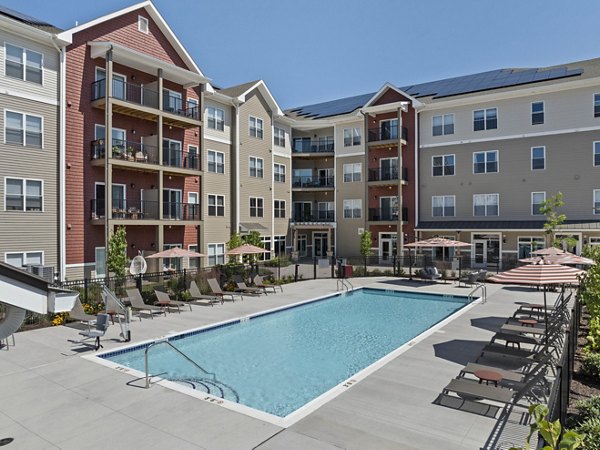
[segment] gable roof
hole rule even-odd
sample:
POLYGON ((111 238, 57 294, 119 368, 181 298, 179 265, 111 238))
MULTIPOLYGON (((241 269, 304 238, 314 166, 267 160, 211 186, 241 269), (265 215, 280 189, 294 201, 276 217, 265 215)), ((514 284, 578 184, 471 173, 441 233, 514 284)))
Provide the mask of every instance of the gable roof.
POLYGON ((178 54, 182 59, 190 71, 195 72, 204 77, 204 75, 162 16, 150 0, 147 0, 100 17, 85 23, 69 29, 59 34, 59 38, 66 40, 71 41, 74 34, 86 29, 139 9, 145 9, 146 11, 154 21, 178 54))
POLYGON ((41 30, 50 33, 58 33, 63 30, 53 25, 29 15, 19 12, 2 5, 0 5, 0 15, 2 15, 18 21, 22 23, 41 30))
POLYGON ((286 114, 290 116, 305 119, 317 119, 335 116, 350 113, 364 106, 376 93, 369 93, 325 102, 292 108, 285 110, 286 114))
POLYGON ((243 104, 246 100, 246 96, 256 89, 259 90, 276 116, 283 116, 284 114, 272 94, 263 80, 257 80, 226 88, 216 91, 222 94, 231 97, 243 104))
POLYGON ((244 94, 259 82, 262 80, 256 80, 238 85, 237 85, 226 88, 216 88, 221 94, 226 95, 232 97, 238 97, 244 94))
POLYGON ((373 106, 378 99, 388 90, 392 90, 396 92, 409 100, 416 107, 422 104, 415 98, 405 92, 399 88, 389 83, 385 83, 380 89, 363 107, 366 108, 373 106))

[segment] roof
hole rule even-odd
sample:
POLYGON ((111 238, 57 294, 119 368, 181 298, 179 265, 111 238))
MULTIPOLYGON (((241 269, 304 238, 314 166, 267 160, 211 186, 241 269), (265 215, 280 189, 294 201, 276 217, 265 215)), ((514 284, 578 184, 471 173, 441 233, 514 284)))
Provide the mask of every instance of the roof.
POLYGON ((316 119, 346 114, 350 113, 364 106, 377 92, 373 92, 371 93, 365 94, 314 104, 289 109, 285 111, 286 115, 299 118, 308 119, 316 119))
POLYGON ((69 292, 63 289, 51 286, 45 279, 9 264, 8 263, 0 262, 0 276, 5 276, 33 287, 44 291, 48 291, 69 292))
MULTIPOLYGON (((545 221, 541 220, 474 220, 470 221, 422 221, 414 228, 421 230, 429 229, 432 230, 443 230, 447 229, 454 230, 509 230, 516 229, 543 230, 545 221)), ((600 229, 600 220, 596 221, 581 219, 583 220, 566 220, 563 225, 557 228, 575 228, 600 229)))
POLYGON ((5 16, 46 32, 53 33, 57 33, 62 31, 61 29, 53 25, 39 19, 11 9, 5 6, 0 5, 0 15, 5 16))
POLYGON ((232 97, 237 97, 246 93, 250 89, 262 80, 255 80, 253 81, 225 88, 220 89, 213 85, 221 94, 226 95, 232 97))
POLYGON ((280 117, 284 115, 277 102, 272 94, 263 80, 256 80, 253 81, 223 89, 216 91, 221 94, 232 98, 241 103, 245 103, 247 99, 246 96, 254 90, 258 90, 263 96, 269 106, 276 116, 280 117))

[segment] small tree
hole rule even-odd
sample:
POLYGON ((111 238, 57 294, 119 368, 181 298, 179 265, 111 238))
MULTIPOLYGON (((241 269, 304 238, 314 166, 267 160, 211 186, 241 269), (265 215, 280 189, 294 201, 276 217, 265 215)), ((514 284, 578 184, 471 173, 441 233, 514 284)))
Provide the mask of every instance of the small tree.
POLYGON ((361 234, 360 241, 360 252, 363 257, 365 274, 366 274, 367 258, 372 255, 372 236, 370 231, 365 231, 361 234))
POLYGON ((117 278, 125 278, 127 271, 127 264, 128 260, 126 250, 127 252, 126 228, 123 226, 119 226, 116 231, 112 233, 109 239, 108 246, 107 259, 106 263, 108 272, 113 272, 117 278))
MULTIPOLYGON (((248 244, 253 245, 260 248, 264 248, 264 245, 261 239, 260 233, 256 231, 252 231, 247 235, 243 236, 243 241, 248 244)), ((257 255, 253 254, 247 256, 248 262, 253 263, 256 261, 257 255)))
POLYGON ((561 241, 565 241, 568 245, 573 246, 577 245, 577 240, 573 238, 569 237, 560 241, 555 239, 555 233, 557 228, 564 223, 567 218, 565 214, 559 213, 557 210, 565 205, 562 192, 558 192, 556 195, 542 202, 539 209, 540 213, 546 216, 546 221, 544 224, 546 247, 555 246, 560 246, 561 241))
MULTIPOLYGON (((243 243, 242 239, 239 233, 234 233, 231 237, 229 241, 227 242, 227 246, 228 250, 231 250, 241 246, 243 243)), ((229 261, 230 263, 234 263, 236 260, 237 256, 230 256, 229 261)))

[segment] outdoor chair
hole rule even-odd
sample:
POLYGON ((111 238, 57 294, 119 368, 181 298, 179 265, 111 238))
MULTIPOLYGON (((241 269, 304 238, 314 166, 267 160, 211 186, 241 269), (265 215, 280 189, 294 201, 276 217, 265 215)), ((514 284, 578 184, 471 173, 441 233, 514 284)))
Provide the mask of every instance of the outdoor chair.
POLYGON ((259 295, 263 293, 267 296, 266 291, 260 288, 256 287, 251 287, 247 286, 245 282, 241 279, 236 277, 234 277, 234 282, 236 283, 237 287, 236 292, 239 292, 244 294, 255 295, 259 295))
POLYGON ((80 300, 78 296, 72 309, 72 310, 68 312, 69 318, 85 323, 89 327, 94 324, 98 317, 86 313, 80 300))
POLYGON ((221 288, 217 280, 213 278, 208 278, 207 281, 211 290, 215 296, 222 298, 222 303, 226 299, 225 296, 229 296, 232 301, 235 301, 235 297, 239 297, 243 301, 243 297, 242 293, 230 292, 224 292, 221 288))
POLYGON ((483 270, 479 271, 465 274, 459 280, 459 287, 461 283, 462 284, 472 286, 480 281, 484 281, 487 275, 487 271, 483 270))
POLYGON ((149 312, 151 318, 153 319, 154 315, 153 313, 156 312, 162 313, 166 316, 165 308, 162 308, 158 306, 150 305, 146 304, 143 299, 138 289, 126 289, 127 294, 133 310, 137 310, 141 320, 141 312, 144 311, 149 312))
POLYGON ((167 308, 172 306, 177 307, 178 312, 180 312, 180 306, 186 307, 185 306, 189 307, 190 311, 192 311, 191 303, 185 302, 172 300, 168 294, 162 291, 155 289, 154 291, 157 297, 158 302, 162 304, 162 303, 166 304, 167 308))
POLYGON ((202 294, 196 282, 192 280, 188 291, 191 296, 191 302, 195 304, 201 305, 205 305, 208 303, 211 307, 215 302, 219 302, 223 303, 223 300, 218 297, 214 295, 211 296, 202 294))
POLYGON ((100 337, 104 336, 110 324, 109 319, 110 315, 101 313, 97 316, 95 329, 80 332, 79 335, 85 336, 86 338, 79 342, 83 343, 88 339, 95 339, 95 344, 94 346, 96 351, 103 347, 100 342, 100 337))
POLYGON ((435 280, 439 279, 443 276, 439 272, 436 266, 428 266, 423 269, 421 276, 421 278, 435 280))
POLYGON ((256 275, 253 280, 255 285, 259 288, 263 289, 265 293, 266 293, 268 289, 272 289, 275 294, 277 292, 276 287, 280 288, 281 292, 283 292, 283 289, 281 285, 268 285, 264 284, 264 281, 262 277, 258 275, 256 275))

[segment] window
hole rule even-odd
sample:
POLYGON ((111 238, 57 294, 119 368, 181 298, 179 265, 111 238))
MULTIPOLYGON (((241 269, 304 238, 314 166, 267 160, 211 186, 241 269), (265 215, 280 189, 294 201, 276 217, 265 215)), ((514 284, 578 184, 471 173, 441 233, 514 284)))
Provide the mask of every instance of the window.
POLYGON ((539 147, 531 147, 531 170, 545 170, 545 146, 539 147))
POLYGON ((275 256, 278 256, 285 255, 286 245, 286 236, 282 235, 278 236, 274 236, 274 252, 275 256))
POLYGON ((285 147, 285 130, 281 128, 275 127, 274 128, 274 145, 277 146, 281 147, 285 147))
POLYGON ((5 178, 5 210, 18 211, 42 211, 43 205, 43 188, 42 181, 38 180, 11 178, 5 178))
POLYGON ((105 270, 105 266, 106 256, 105 247, 95 247, 95 271, 96 277, 101 278, 106 275, 105 270))
POLYGON ((252 157, 253 156, 249 157, 249 173, 250 177, 263 178, 264 172, 264 163, 262 158, 252 157))
POLYGON ((496 150, 491 151, 477 152, 473 153, 473 174, 482 173, 493 173, 498 172, 498 151, 496 150))
POLYGON ((208 266, 214 266, 218 264, 224 264, 225 254, 225 244, 208 244, 208 266))
POLYGON ((38 84, 42 84, 43 80, 43 55, 37 52, 10 44, 5 43, 5 74, 10 77, 16 78, 38 84))
POLYGON ((497 108, 489 108, 487 109, 475 110, 473 114, 474 122, 474 131, 488 130, 497 128, 497 108))
POLYGON ((263 120, 255 117, 250 116, 249 119, 249 135, 256 138, 263 139, 263 120))
POLYGON ((594 94, 594 117, 600 117, 600 94, 594 94))
POLYGON ((443 115, 433 116, 432 121, 432 132, 433 136, 447 135, 454 134, 454 114, 447 114, 443 115))
POLYGON ((599 215, 600 215, 600 189, 597 189, 593 191, 594 210, 594 214, 599 215))
POLYGON ((432 217, 455 217, 455 196, 432 196, 432 217))
POLYGON ((199 109, 198 108, 199 104, 197 99, 192 98, 188 98, 187 101, 187 105, 185 113, 186 116, 198 119, 198 113, 199 109))
POLYGON ((259 254, 259 260, 270 260, 271 258, 271 237, 269 236, 261 236, 261 243, 263 248, 269 252, 267 252, 259 254))
POLYGON ((224 196, 220 195, 208 194, 208 216, 224 216, 224 209, 225 211, 224 202, 224 196))
POLYGON ((209 150, 208 153, 208 172, 219 173, 224 174, 224 161, 225 155, 221 152, 209 150))
POLYGON ((532 192, 531 195, 531 214, 534 215, 543 215, 540 211, 540 206, 541 208, 542 204, 546 199, 546 193, 544 192, 532 192))
POLYGON ((318 202, 318 221, 333 221, 334 217, 334 202, 318 202))
POLYGON ((43 148, 42 118, 38 116, 28 115, 11 111, 5 111, 5 143, 21 145, 36 148, 43 148))
POLYGON ((20 268, 26 265, 43 265, 43 251, 36 251, 34 252, 13 252, 5 254, 5 262, 13 266, 20 268))
POLYGON ((360 128, 355 127, 353 128, 345 128, 343 132, 344 134, 344 147, 355 146, 361 144, 361 137, 360 128))
POLYGON ((263 217, 264 212, 263 203, 263 198, 254 197, 250 197, 250 216, 253 217, 263 217))
POLYGON ((285 215, 286 208, 286 204, 285 200, 274 200, 274 217, 277 218, 285 218, 286 214, 285 215))
POLYGON ((600 141, 593 143, 593 162, 594 166, 600 166, 600 141))
POLYGON ((344 182, 361 182, 362 163, 355 163, 353 164, 344 164, 343 166, 344 182))
POLYGON ((284 183, 286 179, 286 167, 284 164, 274 163, 274 181, 276 182, 280 182, 284 183))
POLYGON ((474 216, 499 216, 499 194, 474 194, 473 197, 473 211, 474 216))
POLYGON ((531 252, 537 249, 544 248, 545 246, 545 241, 544 237, 518 237, 518 259, 531 257, 531 252))
POLYGON ((220 131, 224 131, 224 110, 218 108, 212 107, 208 107, 207 110, 208 119, 207 120, 208 128, 220 131))
POLYGON ((531 123, 532 125, 543 124, 544 122, 544 103, 543 101, 541 102, 533 102, 531 105, 531 123))
POLYGON ((433 156, 432 159, 433 176, 449 176, 455 174, 455 157, 454 153, 449 155, 433 156))
POLYGON ((343 201, 344 218, 360 218, 362 214, 362 199, 349 199, 343 201))
MULTIPOLYGON (((188 265, 190 269, 197 269, 199 266, 199 262, 200 258, 198 257, 195 258, 190 256, 188 265)), ((188 245, 188 250, 192 252, 198 252, 198 245, 188 245)))
POLYGON ((392 140, 398 138, 398 119, 390 119, 386 120, 380 120, 380 140, 392 140))
POLYGON ((138 16, 138 31, 139 31, 145 34, 148 34, 149 28, 149 24, 148 19, 142 16, 138 16))
POLYGON ((591 247, 600 246, 600 237, 590 237, 589 240, 589 244, 591 247))

